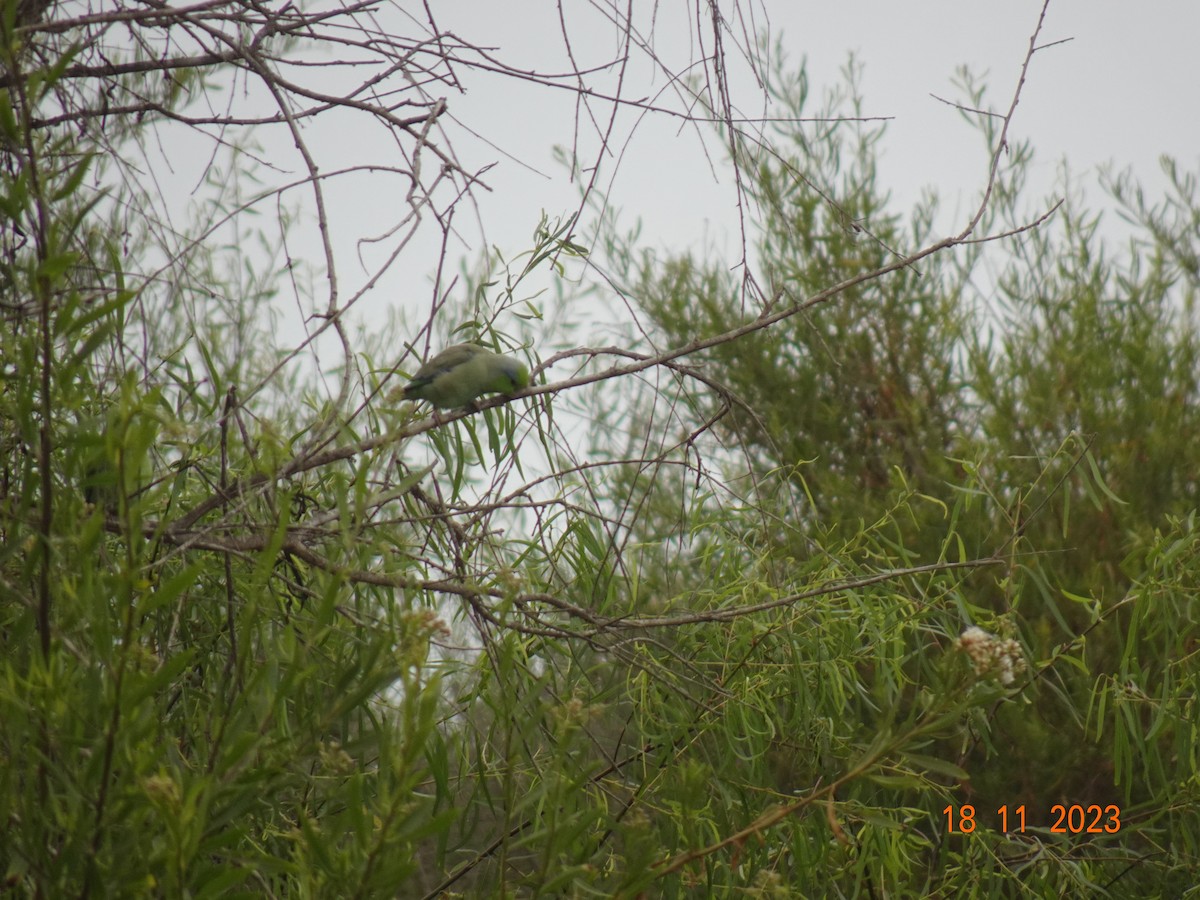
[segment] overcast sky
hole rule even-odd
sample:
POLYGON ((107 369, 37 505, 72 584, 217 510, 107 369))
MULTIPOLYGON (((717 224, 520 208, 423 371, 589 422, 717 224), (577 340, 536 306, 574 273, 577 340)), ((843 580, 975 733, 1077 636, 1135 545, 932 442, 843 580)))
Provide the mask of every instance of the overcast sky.
MULTIPOLYGON (((965 224, 959 215, 978 195, 988 163, 980 138, 955 111, 929 95, 960 99, 952 84, 957 68, 964 64, 987 81, 992 108, 1007 108, 1042 4, 1040 0, 897 2, 890 0, 840 3, 768 0, 744 5, 748 27, 770 28, 795 63, 807 58, 813 98, 837 82, 851 52, 863 66, 864 114, 891 118, 882 148, 881 183, 902 207, 912 204, 927 186, 944 196, 946 232, 965 224)), ((1131 4, 1114 0, 1052 0, 1040 43, 1064 42, 1036 55, 1013 127, 1013 137, 1034 142, 1038 193, 1050 191, 1062 159, 1085 181, 1102 165, 1131 166, 1151 189, 1162 184, 1156 160, 1166 152, 1191 169, 1200 161, 1200 56, 1194 47, 1200 31, 1200 4, 1189 1, 1131 4)), ((487 240, 510 253, 524 249, 541 210, 565 214, 577 205, 577 191, 552 157, 552 147, 573 141, 574 95, 509 79, 467 74, 465 94, 447 94, 450 115, 490 141, 494 147, 456 133, 455 148, 467 169, 496 161, 486 178, 493 190, 478 196, 487 240)), ((607 159, 601 180, 629 222, 640 217, 646 244, 677 249, 698 246, 705 237, 731 243, 737 238, 734 199, 727 171, 714 174, 698 137, 667 117, 626 117, 617 132, 621 160, 607 159)), ((496 58, 530 69, 558 73, 570 68, 554 2, 496 3, 490 0, 437 4, 438 25, 466 40, 493 48, 496 58)), ((677 71, 698 55, 696 23, 681 15, 692 4, 647 2, 642 26, 649 37, 653 10, 653 45, 666 67, 677 71)), ((619 33, 590 3, 562 0, 576 63, 587 67, 612 60, 619 50, 619 33)), ((729 45, 737 104, 748 117, 763 113, 761 94, 729 45)), ((667 78, 640 60, 626 71, 626 97, 652 97, 667 78)), ((596 132, 584 121, 579 133, 581 155, 595 154, 596 132)), ((463 239, 477 249, 483 241, 463 218, 463 239)), ((708 152, 719 157, 720 147, 707 134, 708 152)))
MULTIPOLYGON (((880 166, 881 187, 892 193, 897 209, 906 209, 930 186, 943 197, 941 228, 947 233, 961 229, 985 179, 988 159, 978 134, 952 109, 929 95, 962 99, 952 86, 956 70, 964 64, 988 83, 990 108, 1007 109, 1042 0, 1007 0, 1003 3, 960 0, 817 2, 806 0, 741 0, 745 19, 734 29, 771 30, 794 63, 807 59, 813 101, 841 79, 840 71, 852 52, 863 68, 864 115, 890 118, 880 166)), ((1030 139, 1036 149, 1035 194, 1048 193, 1064 158, 1076 175, 1093 184, 1098 166, 1132 167, 1151 193, 1162 188, 1157 159, 1165 152, 1193 171, 1200 162, 1200 56, 1194 47, 1200 31, 1200 2, 1186 0, 1134 4, 1112 0, 1052 0, 1040 43, 1064 42, 1036 54, 1013 126, 1013 139, 1030 139)), ((475 194, 487 242, 510 255, 525 249, 542 210, 558 216, 575 210, 579 193, 551 152, 577 139, 581 157, 594 160, 598 134, 585 115, 575 132, 575 94, 460 68, 466 94, 445 90, 453 147, 467 171, 495 163, 485 178, 492 190, 475 194)), ((701 138, 668 116, 620 117, 614 145, 622 155, 605 159, 600 181, 628 223, 642 221, 641 240, 648 246, 678 250, 700 247, 705 239, 736 249, 737 223, 732 182, 712 132, 701 138)), ((431 5, 440 26, 511 65, 544 73, 570 70, 557 4, 548 0, 449 0, 431 5)), ((362 246, 362 237, 385 234, 403 212, 400 182, 365 171, 339 180, 330 192, 331 226, 345 293, 365 284, 371 263, 383 258, 395 241, 362 246)), ((663 0, 633 4, 640 27, 666 69, 677 73, 709 49, 710 24, 689 20, 701 3, 663 0)), ((356 321, 371 321, 381 308, 411 307, 416 322, 428 304, 439 244, 432 228, 423 243, 410 245, 398 266, 355 308, 356 321)), ((606 19, 601 1, 560 0, 577 66, 598 66, 613 60, 620 50, 620 31, 606 19)), ((355 157, 375 163, 390 150, 320 121, 307 133, 326 172, 355 157)), ((679 108, 679 99, 663 94, 667 74, 638 56, 627 69, 621 94, 679 108)), ((736 106, 748 117, 771 113, 732 41, 726 44, 736 106)), ((410 36, 424 16, 422 4, 405 2, 378 14, 410 36)), ((462 239, 450 251, 457 256, 481 253, 484 239, 464 210, 455 221, 462 239)), ((593 76, 599 87, 615 85, 616 69, 593 76)), ((285 160, 291 178, 301 167, 285 160)), ((311 258, 321 259, 314 239, 311 258)))
MULTIPOLYGON (((835 3, 768 0, 750 7, 796 60, 807 57, 813 95, 836 82, 850 52, 862 63, 865 114, 890 117, 881 170, 884 186, 907 204, 927 185, 948 196, 978 190, 987 162, 978 137, 954 111, 929 95, 958 99, 951 82, 958 67, 965 64, 987 80, 993 105, 1007 106, 1041 5, 1041 1, 896 3, 892 0, 835 3)), ((1156 182, 1158 155, 1171 153, 1192 168, 1200 157, 1200 56, 1194 47, 1200 31, 1200 4, 1188 2, 1125 3, 1114 0, 1052 0, 1040 43, 1071 39, 1036 55, 1014 126, 1014 137, 1032 139, 1047 190, 1062 158, 1082 177, 1106 163, 1133 167, 1145 180, 1156 182)), ((492 241, 527 234, 540 209, 569 209, 575 194, 551 158, 550 147, 571 141, 572 96, 498 79, 478 78, 465 96, 449 96, 450 112, 512 156, 541 170, 537 175, 502 155, 490 178, 496 192, 484 198, 485 223, 492 241)), ((716 183, 694 135, 677 135, 677 122, 647 118, 638 124, 611 187, 619 206, 644 219, 647 241, 676 246, 692 245, 708 227, 722 230, 732 214, 728 177, 716 183)), ((475 0, 438 6, 439 24, 467 39, 496 47, 499 58, 552 72, 565 70, 563 41, 553 3, 524 2, 519 17, 512 5, 475 0)), ((618 35, 581 3, 564 2, 576 55, 589 65, 613 58, 618 35)), ((671 19, 676 5, 663 3, 654 32, 655 46, 667 64, 681 66, 695 54, 694 24, 671 19)), ((743 68, 734 60, 738 104, 748 116, 761 112, 761 100, 743 68)), ((660 74, 652 87, 647 66, 636 66, 626 79, 626 96, 646 96, 666 80, 660 74)), ((484 160, 487 148, 459 143, 462 156, 484 160)))

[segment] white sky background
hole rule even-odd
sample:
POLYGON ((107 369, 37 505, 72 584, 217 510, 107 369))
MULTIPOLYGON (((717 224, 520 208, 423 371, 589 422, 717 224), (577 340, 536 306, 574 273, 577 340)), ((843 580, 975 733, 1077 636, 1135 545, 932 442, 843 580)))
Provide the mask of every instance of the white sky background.
MULTIPOLYGON (((947 233, 962 228, 983 184, 988 162, 980 137, 952 109, 929 95, 961 100, 950 82, 962 63, 987 80, 991 108, 1006 109, 1041 5, 1040 0, 993 2, 807 2, 767 0, 750 8, 783 42, 794 63, 807 56, 813 111, 825 89, 840 82, 840 71, 852 51, 863 66, 864 114, 892 117, 882 148, 880 186, 892 192, 898 210, 911 206, 928 186, 943 196, 941 225, 947 233)), ((1163 183, 1156 160, 1164 153, 1176 156, 1186 170, 1200 162, 1200 56, 1194 49, 1200 30, 1200 4, 1188 1, 1133 5, 1115 0, 1052 0, 1040 43, 1073 39, 1035 55, 1013 127, 1013 139, 1031 138, 1036 151, 1032 200, 1051 191, 1062 159, 1089 184, 1100 165, 1132 166, 1152 197, 1163 183)), ((467 170, 495 161, 485 178, 493 191, 476 193, 484 233, 462 213, 456 220, 463 240, 452 253, 475 255, 486 241, 511 255, 525 249, 542 209, 553 216, 571 212, 578 204, 578 190, 552 157, 552 147, 572 142, 575 98, 573 93, 461 71, 466 77, 467 93, 446 95, 451 116, 496 146, 454 134, 454 147, 467 170)), ((607 162, 601 180, 628 225, 640 218, 645 245, 676 250, 702 247, 707 239, 727 248, 735 264, 738 236, 731 176, 722 169, 715 177, 695 132, 663 117, 644 117, 626 143, 631 116, 623 116, 616 136, 624 158, 607 162)), ((497 48, 496 55, 512 65, 559 73, 569 68, 554 2, 465 1, 435 4, 438 25, 470 42, 497 48)), ((423 253, 409 252, 402 266, 361 304, 357 315, 370 317, 377 303, 410 306, 418 323, 428 302, 436 245, 423 253)), ((586 65, 607 61, 617 53, 619 34, 586 3, 563 0, 577 62, 586 65)), ((691 4, 660 3, 653 42, 672 68, 697 55, 695 31, 677 12, 691 4)), ((368 179, 359 178, 340 189, 337 203, 352 217, 368 222, 380 196, 368 179)), ((763 113, 763 100, 740 60, 731 59, 738 104, 747 117, 763 113)), ((627 72, 626 97, 652 96, 666 78, 639 60, 627 72)), ((596 133, 585 121, 580 127, 581 157, 594 158, 596 133)), ((722 163, 715 134, 704 134, 709 154, 722 163)))
MULTIPOLYGON (((950 82, 961 63, 987 78, 994 108, 1007 107, 1042 2, 1027 0, 1004 2, 806 2, 767 0, 763 5, 771 27, 795 61, 806 55, 814 98, 837 81, 851 51, 864 65, 865 114, 891 117, 881 164, 882 185, 905 207, 928 185, 950 199, 964 191, 968 204, 982 185, 988 162, 979 136, 962 122, 958 113, 929 95, 958 99, 950 82)), ((1148 183, 1156 180, 1160 153, 1175 154, 1186 164, 1200 160, 1200 58, 1195 46, 1200 30, 1200 3, 1174 2, 1132 5, 1115 0, 1052 0, 1041 42, 1074 39, 1036 55, 1013 128, 1015 139, 1032 138, 1048 191, 1060 160, 1066 158, 1079 176, 1106 162, 1132 166, 1148 183)), ((491 240, 524 239, 540 210, 571 209, 575 194, 551 159, 550 146, 570 138, 572 97, 529 87, 527 102, 509 102, 510 83, 473 86, 467 96, 450 96, 450 111, 512 156, 536 166, 549 177, 541 177, 504 158, 490 178, 497 192, 481 199, 491 240)), ((734 223, 729 174, 716 184, 691 132, 671 141, 675 124, 644 121, 616 172, 614 196, 623 209, 644 219, 646 241, 679 249, 695 246, 706 231, 720 233, 734 223)), ((561 41, 551 4, 517 4, 545 9, 545 16, 510 14, 510 5, 481 1, 444 4, 438 22, 465 37, 497 46, 508 61, 562 59, 561 41)), ((751 117, 761 111, 761 100, 739 66, 742 109, 751 117)), ((614 33, 594 35, 596 61, 614 50, 614 33)), ((660 26, 657 41, 669 49, 672 36, 660 26)), ((633 81, 632 97, 650 92, 633 81)))
MULTIPOLYGON (((908 210, 930 186, 942 197, 940 227, 947 235, 964 227, 984 184, 989 160, 979 134, 930 93, 960 101, 951 80, 963 63, 987 83, 989 108, 1004 111, 1010 100, 1043 0, 900 2, 893 0, 830 3, 807 0, 741 0, 747 26, 781 36, 793 64, 807 58, 812 113, 827 89, 842 84, 841 70, 852 52, 864 68, 861 86, 866 116, 890 117, 879 164, 880 188, 892 193, 894 210, 908 210)), ((1036 153, 1028 205, 1051 191, 1064 158, 1099 204, 1094 175, 1099 166, 1132 167, 1151 198, 1163 190, 1159 154, 1175 155, 1186 171, 1200 165, 1200 56, 1194 48, 1200 29, 1200 3, 1190 0, 1134 4, 1112 0, 1052 0, 1040 44, 1071 39, 1035 55, 1011 131, 1013 141, 1031 139, 1036 153)), ((449 103, 446 130, 461 166, 471 172, 495 162, 484 178, 492 191, 475 191, 478 220, 465 203, 458 212, 443 289, 464 259, 475 261, 488 245, 510 257, 527 249, 541 212, 560 217, 579 208, 578 188, 552 156, 553 146, 570 146, 574 136, 576 94, 459 67, 466 93, 435 85, 429 90, 449 103)), ((681 127, 678 119, 624 113, 613 141, 622 157, 606 159, 599 182, 629 227, 640 219, 643 246, 675 251, 723 248, 732 267, 740 252, 735 193, 715 131, 681 127)), ((440 0, 430 4, 440 28, 483 47, 511 65, 550 73, 570 70, 554 0, 440 0)), ((365 246, 363 238, 385 235, 405 213, 403 178, 374 170, 327 181, 331 233, 342 301, 365 288, 371 275, 400 241, 395 235, 365 246)), ((349 322, 371 331, 398 309, 415 328, 427 317, 440 246, 436 229, 428 220, 391 269, 352 306, 349 322)), ((355 164, 400 160, 363 113, 334 112, 306 123, 304 133, 324 173, 355 164)), ((703 3, 661 0, 633 4, 646 30, 654 13, 653 46, 668 68, 677 73, 702 54, 692 16, 703 3)), ((619 30, 597 11, 600 2, 561 0, 578 66, 609 63, 619 50, 619 30)), ((289 246, 293 258, 313 263, 319 308, 323 260, 308 188, 287 194, 303 216, 289 246)), ((211 145, 180 128, 182 148, 170 158, 179 201, 188 199, 211 156, 211 145)), ((736 105, 747 118, 772 113, 730 41, 727 48, 736 105)), ((262 136, 279 184, 304 178, 303 167, 282 127, 262 136)), ((635 57, 621 92, 627 98, 654 98, 666 83, 666 75, 635 57)), ((302 341, 307 314, 288 296, 280 301, 279 343, 293 347, 302 341)), ((414 21, 425 21, 421 3, 403 0, 398 7, 380 6, 378 22, 415 37, 414 21)), ((579 156, 594 161, 598 139, 586 116, 580 116, 579 156)), ((341 363, 338 344, 321 341, 318 366, 327 371, 341 363)), ((612 341, 611 333, 576 330, 570 340, 595 346, 612 341)), ((661 103, 679 109, 679 98, 663 97, 661 103)), ((599 102, 593 110, 607 116, 609 106, 599 102)), ((698 29, 710 40, 711 22, 698 29)))

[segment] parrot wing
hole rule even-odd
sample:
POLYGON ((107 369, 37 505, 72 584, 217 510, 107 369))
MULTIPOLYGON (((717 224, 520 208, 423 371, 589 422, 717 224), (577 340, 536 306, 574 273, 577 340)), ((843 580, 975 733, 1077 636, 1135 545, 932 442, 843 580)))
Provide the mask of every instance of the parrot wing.
POLYGON ((427 383, 442 375, 468 363, 482 353, 489 353, 486 349, 474 344, 465 343, 450 346, 437 354, 423 364, 413 376, 412 383, 427 383))

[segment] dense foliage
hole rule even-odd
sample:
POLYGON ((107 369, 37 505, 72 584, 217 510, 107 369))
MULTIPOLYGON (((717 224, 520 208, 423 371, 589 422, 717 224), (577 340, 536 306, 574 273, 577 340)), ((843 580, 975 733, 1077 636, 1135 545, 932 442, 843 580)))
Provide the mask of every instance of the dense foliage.
MULTIPOLYGON (((347 355, 336 390, 322 394, 286 363, 307 347, 278 348, 269 318, 280 244, 209 240, 216 220, 251 208, 230 168, 214 215, 186 234, 150 216, 122 155, 158 116, 182 120, 196 72, 163 84, 155 68, 78 69, 97 45, 67 38, 108 18, 49 28, 42 6, 6 3, 0 128, 0 879, 13 896, 869 896, 1179 896, 1200 878, 1197 560, 1200 453, 1189 440, 1200 419, 1196 177, 1167 163, 1171 192, 1151 201, 1125 176, 1102 185, 1129 238, 1119 245, 1075 182, 1051 218, 1021 191, 1033 148, 1010 148, 976 237, 905 265, 904 254, 936 243, 937 198, 906 214, 877 185, 878 130, 852 120, 811 129, 804 71, 773 73, 773 99, 790 120, 751 143, 724 132, 753 215, 745 270, 709 253, 655 254, 601 213, 590 265, 571 222, 540 225, 527 254, 472 284, 470 308, 436 305, 428 329, 514 346, 540 310, 522 285, 541 271, 602 271, 591 288, 567 286, 554 332, 538 333, 543 381, 578 363, 577 384, 430 420, 394 408, 386 332, 347 355), (628 303, 630 336, 621 348, 571 349, 572 311, 616 295, 628 303), (110 96, 137 97, 121 119, 97 130, 103 76, 110 96)), ((829 98, 822 118, 855 109, 851 92, 829 98)), ((325 320, 352 347, 333 305, 325 320)))

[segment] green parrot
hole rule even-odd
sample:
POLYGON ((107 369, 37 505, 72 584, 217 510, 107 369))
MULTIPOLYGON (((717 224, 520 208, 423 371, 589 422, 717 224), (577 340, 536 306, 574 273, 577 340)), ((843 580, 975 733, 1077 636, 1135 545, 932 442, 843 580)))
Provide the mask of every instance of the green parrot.
POLYGON ((427 400, 437 408, 448 409, 467 406, 476 398, 486 393, 509 394, 528 386, 530 382, 529 370, 519 360, 496 353, 476 344, 464 343, 448 347, 423 364, 403 390, 402 398, 412 400, 427 400))

